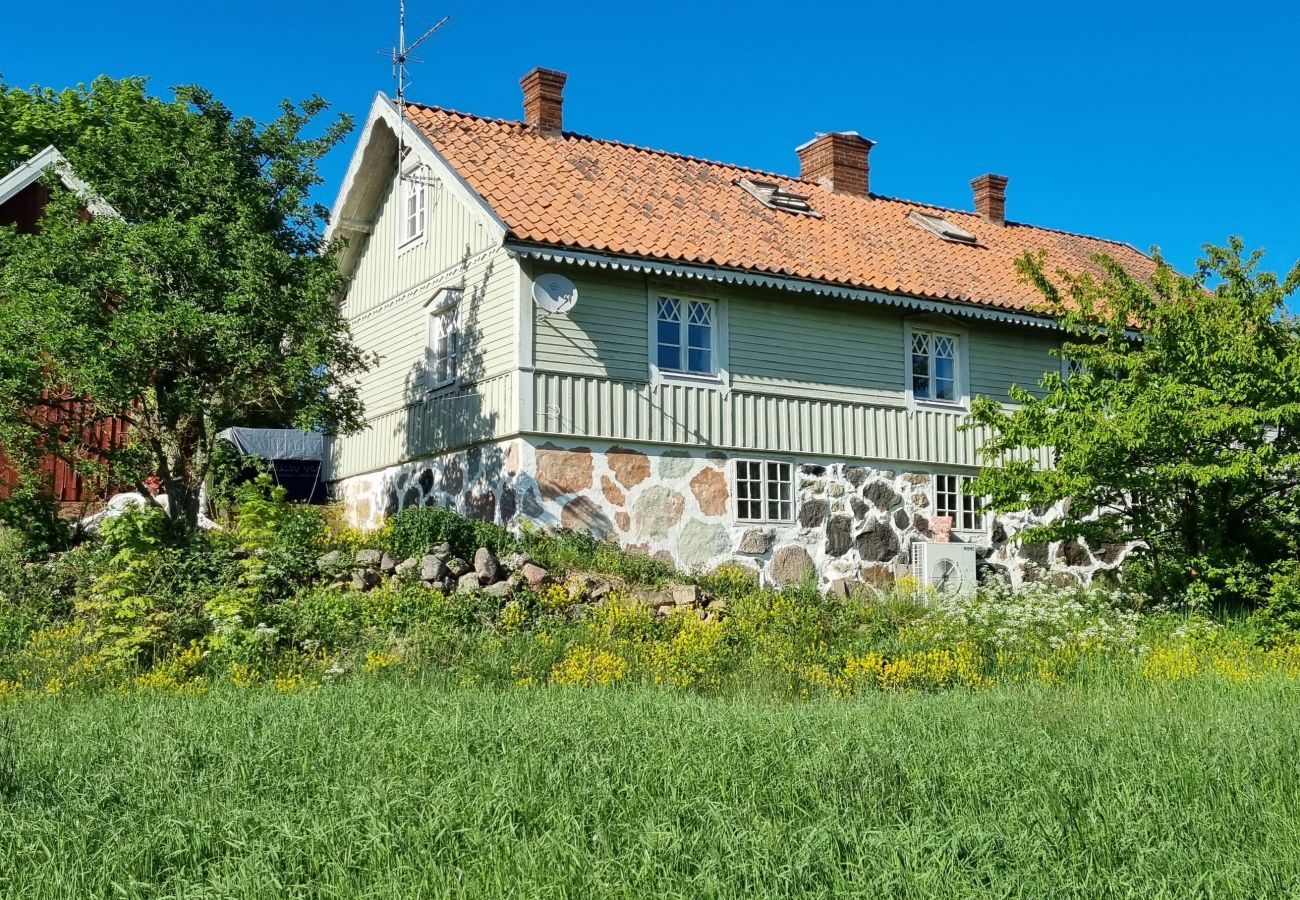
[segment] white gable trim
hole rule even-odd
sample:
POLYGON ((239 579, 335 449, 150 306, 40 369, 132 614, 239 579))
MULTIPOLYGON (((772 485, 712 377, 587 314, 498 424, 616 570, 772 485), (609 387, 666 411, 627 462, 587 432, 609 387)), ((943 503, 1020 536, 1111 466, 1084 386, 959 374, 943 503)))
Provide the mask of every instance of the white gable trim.
MULTIPOLYGON (((395 104, 385 94, 377 93, 334 204, 325 237, 330 240, 340 231, 366 234, 355 225, 368 224, 373 215, 373 208, 361 210, 348 209, 348 204, 363 170, 366 151, 374 137, 374 130, 382 122, 395 136, 403 124, 406 144, 419 162, 431 169, 431 176, 440 180, 457 200, 476 213, 498 242, 503 242, 509 230, 507 225, 434 147, 426 135, 408 119, 401 117, 395 104)), ((391 168, 392 176, 396 174, 395 160, 391 168)))
POLYGON ((7 203, 38 180, 51 168, 56 173, 65 187, 81 199, 92 214, 118 219, 122 218, 115 208, 94 193, 89 185, 76 176, 66 158, 53 146, 48 146, 0 179, 0 204, 7 203))

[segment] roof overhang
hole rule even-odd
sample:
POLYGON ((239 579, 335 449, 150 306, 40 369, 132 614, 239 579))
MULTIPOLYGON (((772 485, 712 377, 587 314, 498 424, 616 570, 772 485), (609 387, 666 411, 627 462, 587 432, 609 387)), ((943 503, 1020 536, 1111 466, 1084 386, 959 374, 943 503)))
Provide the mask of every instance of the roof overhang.
POLYGON ((499 241, 503 241, 508 231, 506 224, 489 205, 439 153, 427 136, 407 118, 387 96, 377 92, 333 206, 325 235, 327 241, 340 237, 350 239, 340 259, 340 266, 345 275, 350 275, 359 255, 361 246, 370 233, 377 205, 397 173, 398 134, 403 135, 402 144, 423 164, 464 204, 476 213, 499 241))
POLYGON ((47 171, 54 171, 64 186, 82 200, 87 210, 93 215, 118 219, 122 218, 115 208, 96 194, 84 181, 77 177, 67 159, 53 146, 48 146, 0 179, 0 205, 8 202, 43 177, 47 171))
POLYGON ((772 288, 786 291, 895 307, 926 313, 935 313, 1059 331, 1064 330, 1058 321, 1048 315, 1036 315, 969 303, 935 300, 752 271, 606 254, 509 241, 506 248, 515 256, 549 263, 571 265, 601 270, 651 275, 725 284, 772 288))

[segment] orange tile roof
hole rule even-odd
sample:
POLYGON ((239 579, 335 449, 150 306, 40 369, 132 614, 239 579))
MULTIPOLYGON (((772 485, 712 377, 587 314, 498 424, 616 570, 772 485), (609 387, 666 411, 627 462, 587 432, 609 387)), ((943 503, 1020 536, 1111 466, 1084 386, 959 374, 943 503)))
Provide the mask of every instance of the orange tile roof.
POLYGON ((409 118, 506 224, 515 239, 554 246, 754 271, 939 300, 959 301, 1012 310, 1030 310, 1042 295, 1020 279, 1013 262, 1025 252, 1046 249, 1050 267, 1093 271, 1092 255, 1110 253, 1137 275, 1150 274, 1155 264, 1128 244, 1010 222, 1000 227, 974 214, 885 197, 847 195, 801 179, 570 133, 544 135, 519 122, 486 118, 408 103, 409 118), (809 197, 820 218, 769 209, 734 182, 744 176, 757 176, 809 197), (976 246, 945 241, 908 218, 913 210, 936 213, 979 238, 976 246))

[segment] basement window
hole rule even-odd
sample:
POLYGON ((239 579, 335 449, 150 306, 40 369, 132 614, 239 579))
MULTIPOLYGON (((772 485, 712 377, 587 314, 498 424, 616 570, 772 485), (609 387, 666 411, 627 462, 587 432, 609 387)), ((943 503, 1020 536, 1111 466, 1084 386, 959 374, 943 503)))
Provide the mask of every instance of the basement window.
POLYGON ((785 461, 757 460, 737 460, 735 464, 733 493, 736 499, 736 517, 738 521, 748 523, 790 523, 794 521, 793 464, 785 461))
POLYGON ((967 475, 939 474, 934 477, 934 507, 936 516, 944 516, 952 519, 954 530, 971 533, 981 533, 987 530, 987 518, 984 511, 983 499, 973 494, 971 487, 975 477, 967 475))
POLYGON ((940 216, 913 211, 908 216, 914 221, 927 230, 948 241, 969 244, 975 244, 979 242, 974 234, 951 223, 940 216))
POLYGON ((769 208, 821 218, 821 214, 812 208, 809 197, 786 190, 775 183, 747 178, 741 178, 736 183, 769 208))

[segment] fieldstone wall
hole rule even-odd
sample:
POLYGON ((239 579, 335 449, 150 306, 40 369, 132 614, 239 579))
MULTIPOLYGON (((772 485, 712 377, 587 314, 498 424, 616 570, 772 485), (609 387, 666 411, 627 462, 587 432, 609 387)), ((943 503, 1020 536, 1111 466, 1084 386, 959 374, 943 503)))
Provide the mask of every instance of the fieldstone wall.
MULTIPOLYGON (((510 526, 523 517, 544 525, 581 530, 694 571, 706 571, 726 562, 738 563, 764 582, 783 586, 798 583, 815 571, 820 587, 846 593, 858 584, 883 586, 908 573, 912 543, 936 539, 932 527, 932 475, 840 462, 796 465, 797 522, 778 525, 746 525, 733 522, 730 459, 724 453, 636 447, 605 443, 516 439, 412 463, 346 481, 335 487, 356 527, 378 527, 385 517, 409 505, 442 505, 474 517, 510 526)), ((1045 579, 1066 585, 1115 572, 1132 545, 1028 544, 1015 540, 1016 534, 1033 525, 1052 522, 1062 511, 1052 509, 1000 516, 985 535, 966 535, 954 530, 950 540, 976 542, 983 573, 1001 572, 1015 583, 1045 579)))
POLYGON ((341 481, 332 485, 332 495, 343 503, 349 525, 363 529, 379 528, 388 517, 401 509, 413 506, 442 506, 472 517, 507 525, 515 523, 522 502, 540 513, 535 498, 521 497, 518 490, 521 472, 521 443, 518 439, 494 444, 486 444, 434 458, 419 460, 341 481))

